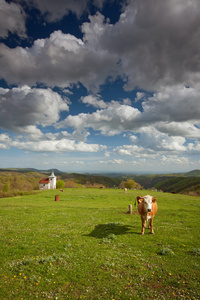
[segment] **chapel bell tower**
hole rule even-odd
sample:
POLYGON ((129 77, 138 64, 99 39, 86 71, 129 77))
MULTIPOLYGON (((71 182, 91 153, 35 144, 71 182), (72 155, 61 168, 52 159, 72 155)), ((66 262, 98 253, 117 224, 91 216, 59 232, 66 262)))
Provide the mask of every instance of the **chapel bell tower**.
POLYGON ((55 177, 53 170, 52 173, 49 177, 50 185, 50 189, 56 189, 56 175, 55 177))

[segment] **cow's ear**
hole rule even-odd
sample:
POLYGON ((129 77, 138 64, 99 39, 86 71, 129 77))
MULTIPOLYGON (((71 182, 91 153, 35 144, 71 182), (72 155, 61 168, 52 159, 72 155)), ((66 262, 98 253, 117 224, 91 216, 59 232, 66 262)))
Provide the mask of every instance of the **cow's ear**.
POLYGON ((152 202, 154 203, 158 201, 157 200, 156 198, 152 198, 152 202))
POLYGON ((137 200, 138 204, 144 201, 144 200, 141 196, 137 196, 137 200))

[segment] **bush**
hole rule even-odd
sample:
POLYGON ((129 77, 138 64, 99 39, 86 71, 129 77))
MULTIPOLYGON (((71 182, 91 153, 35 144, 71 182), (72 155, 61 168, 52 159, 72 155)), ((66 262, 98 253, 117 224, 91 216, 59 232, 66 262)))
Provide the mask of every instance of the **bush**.
POLYGON ((66 182, 65 185, 66 188, 77 188, 78 186, 79 185, 75 182, 70 180, 66 182))
POLYGON ((159 253, 161 255, 174 255, 174 252, 172 251, 173 250, 168 247, 163 247, 159 253))
POLYGON ((56 184, 56 188, 59 189, 61 189, 65 187, 65 182, 61 180, 58 180, 56 184))
POLYGON ((200 255, 200 248, 193 248, 191 251, 192 254, 196 255, 200 255))

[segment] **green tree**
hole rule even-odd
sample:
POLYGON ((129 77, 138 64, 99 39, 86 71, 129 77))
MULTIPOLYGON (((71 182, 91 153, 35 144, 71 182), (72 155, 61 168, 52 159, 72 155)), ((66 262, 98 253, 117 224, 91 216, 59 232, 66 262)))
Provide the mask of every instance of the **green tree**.
POLYGON ((56 184, 56 188, 59 189, 61 189, 65 187, 65 182, 61 180, 58 180, 56 184))
POLYGON ((125 181, 122 181, 119 186, 119 188, 124 189, 125 185, 124 187, 125 181))
POLYGON ((125 183, 124 181, 124 187, 128 189, 130 189, 135 188, 136 184, 136 182, 135 181, 131 179, 127 179, 125 183))

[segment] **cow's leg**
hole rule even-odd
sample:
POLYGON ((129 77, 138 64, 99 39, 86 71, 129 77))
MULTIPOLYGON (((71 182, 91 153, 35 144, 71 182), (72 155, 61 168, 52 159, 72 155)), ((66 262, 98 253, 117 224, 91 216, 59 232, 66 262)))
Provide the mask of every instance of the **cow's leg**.
POLYGON ((149 224, 148 228, 151 229, 151 219, 149 219, 149 224))
POLYGON ((142 229, 141 234, 143 235, 144 234, 144 230, 146 227, 146 220, 142 218, 141 217, 142 221, 142 229))
POLYGON ((149 221, 149 226, 151 235, 152 234, 154 234, 153 227, 153 219, 152 217, 149 221))

